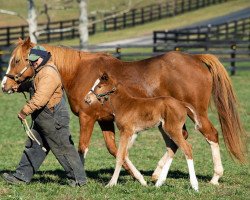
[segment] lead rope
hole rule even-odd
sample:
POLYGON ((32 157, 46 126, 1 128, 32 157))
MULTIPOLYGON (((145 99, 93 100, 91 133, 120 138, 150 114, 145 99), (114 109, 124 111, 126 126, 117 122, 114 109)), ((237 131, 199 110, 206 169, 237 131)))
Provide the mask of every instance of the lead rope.
POLYGON ((31 130, 28 124, 26 119, 22 120, 21 121, 22 125, 26 133, 31 140, 36 142, 42 149, 44 152, 47 152, 46 148, 41 145, 41 144, 37 139, 31 130))

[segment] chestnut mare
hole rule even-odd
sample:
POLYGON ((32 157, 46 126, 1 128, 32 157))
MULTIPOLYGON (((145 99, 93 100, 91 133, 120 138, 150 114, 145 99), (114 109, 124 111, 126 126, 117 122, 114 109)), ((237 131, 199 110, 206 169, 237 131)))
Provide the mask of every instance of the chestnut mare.
MULTIPOLYGON (((164 142, 172 141, 184 152, 187 161, 189 172, 191 185, 195 191, 198 191, 198 182, 195 173, 191 146, 185 139, 182 133, 182 129, 185 123, 188 112, 190 117, 195 123, 196 128, 203 128, 194 109, 190 104, 177 100, 170 96, 166 97, 140 98, 133 97, 126 92, 125 86, 109 75, 105 72, 101 77, 99 83, 95 86, 94 90, 85 97, 85 101, 90 105, 98 100, 103 104, 101 105, 109 104, 115 117, 115 121, 120 133, 119 145, 116 160, 116 166, 112 178, 107 186, 111 186, 116 185, 122 165, 125 160, 137 180, 143 185, 147 185, 147 184, 142 175, 136 168, 130 160, 128 154, 128 147, 131 148, 138 132, 142 131, 158 125, 160 132, 166 136, 163 138, 172 138, 164 142)), ((166 179, 174 154, 169 147, 169 144, 167 149, 171 150, 165 154, 169 155, 169 161, 164 164, 158 180, 157 179, 156 186, 158 187, 162 185, 166 179)))
MULTIPOLYGON (((68 48, 43 45, 51 53, 53 61, 58 68, 69 102, 71 109, 75 115, 79 116, 80 126, 79 152, 85 156, 88 150, 90 139, 95 121, 98 121, 103 133, 106 144, 109 151, 115 157, 117 152, 114 135, 115 133, 112 112, 109 106, 103 106, 96 104, 90 106, 84 102, 84 98, 99 76, 100 71, 104 70, 121 81, 127 88, 128 92, 134 96, 143 97, 171 96, 179 100, 184 101, 192 105, 195 109, 200 118, 202 125, 200 131, 209 143, 211 148, 214 167, 214 174, 210 183, 217 184, 223 173, 223 169, 220 154, 217 131, 208 118, 208 109, 211 96, 213 96, 214 103, 217 109, 221 126, 224 141, 229 152, 232 155, 241 162, 245 162, 244 147, 242 140, 244 131, 241 125, 237 110, 237 104, 235 95, 228 75, 224 67, 215 56, 209 54, 193 55, 177 52, 171 52, 151 58, 134 62, 123 62, 107 54, 101 53, 88 53, 68 48)), ((16 47, 12 53, 7 73, 2 82, 2 90, 7 93, 12 93, 19 83, 25 79, 33 76, 33 71, 28 65, 27 56, 30 50, 35 44, 31 43, 29 37, 24 41, 19 39, 16 47)), ((154 173, 154 179, 158 177, 162 167, 161 163, 165 163, 166 157, 163 157, 154 173)), ((171 149, 176 153, 177 147, 171 149)))

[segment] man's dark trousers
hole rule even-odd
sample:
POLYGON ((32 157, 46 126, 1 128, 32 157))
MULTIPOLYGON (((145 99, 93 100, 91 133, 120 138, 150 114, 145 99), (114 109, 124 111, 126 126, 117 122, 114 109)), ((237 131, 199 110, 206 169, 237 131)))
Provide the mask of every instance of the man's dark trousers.
POLYGON ((77 152, 71 139, 69 128, 69 115, 66 103, 62 96, 60 103, 55 106, 53 112, 46 107, 33 113, 32 116, 34 123, 32 130, 35 136, 40 142, 47 150, 46 154, 36 142, 29 139, 27 140, 23 154, 20 162, 17 168, 15 173, 13 175, 17 178, 22 180, 26 182, 30 182, 34 174, 38 169, 41 165, 50 149, 52 152, 63 167, 67 174, 67 177, 75 181, 77 185, 82 185, 86 183, 86 176, 83 165, 77 152))

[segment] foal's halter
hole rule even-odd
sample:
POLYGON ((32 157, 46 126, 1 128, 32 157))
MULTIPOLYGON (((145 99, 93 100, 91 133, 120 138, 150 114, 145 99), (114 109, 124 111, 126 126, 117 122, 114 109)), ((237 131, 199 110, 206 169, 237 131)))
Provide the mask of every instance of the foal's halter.
POLYGON ((109 91, 102 93, 98 94, 93 91, 95 90, 90 90, 90 92, 92 92, 96 97, 100 102, 101 100, 102 105, 103 103, 103 102, 108 100, 109 99, 109 95, 115 92, 116 90, 116 89, 114 86, 113 89, 109 91))
POLYGON ((5 76, 13 80, 17 83, 20 83, 24 81, 20 81, 20 79, 24 73, 30 66, 29 65, 27 66, 18 73, 15 75, 7 74, 6 72, 5 76))

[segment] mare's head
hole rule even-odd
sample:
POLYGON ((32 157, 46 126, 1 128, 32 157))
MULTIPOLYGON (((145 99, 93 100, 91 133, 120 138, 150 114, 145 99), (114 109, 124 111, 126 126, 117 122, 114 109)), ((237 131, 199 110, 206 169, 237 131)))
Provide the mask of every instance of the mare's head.
POLYGON ((28 59, 28 55, 30 51, 30 50, 35 44, 31 43, 30 38, 28 38, 25 40, 19 39, 16 46, 11 55, 8 68, 6 73, 2 81, 1 88, 2 86, 2 91, 9 94, 15 92, 21 83, 22 82, 28 78, 32 77, 34 73, 34 72, 30 66, 28 59))
POLYGON ((109 96, 109 95, 113 94, 116 90, 116 88, 117 82, 105 72, 104 72, 96 82, 88 94, 86 95, 85 100, 86 103, 90 104, 94 103, 98 101, 102 104, 104 104, 104 102, 108 100, 109 96))

